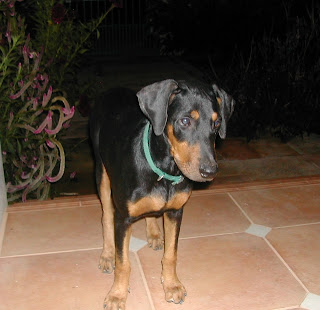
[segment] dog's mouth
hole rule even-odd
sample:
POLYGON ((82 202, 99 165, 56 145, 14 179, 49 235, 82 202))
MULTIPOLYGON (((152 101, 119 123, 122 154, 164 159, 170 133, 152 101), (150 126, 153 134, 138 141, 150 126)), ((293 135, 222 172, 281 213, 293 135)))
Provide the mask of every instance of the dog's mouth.
POLYGON ((205 180, 203 182, 209 181, 213 181, 215 179, 216 175, 216 173, 213 175, 201 172, 200 173, 201 177, 205 180))
POLYGON ((202 171, 201 170, 197 164, 189 163, 182 163, 180 162, 176 159, 174 159, 179 169, 182 173, 185 176, 189 179, 196 182, 208 182, 213 181, 216 176, 216 172, 213 174, 208 172, 202 171))

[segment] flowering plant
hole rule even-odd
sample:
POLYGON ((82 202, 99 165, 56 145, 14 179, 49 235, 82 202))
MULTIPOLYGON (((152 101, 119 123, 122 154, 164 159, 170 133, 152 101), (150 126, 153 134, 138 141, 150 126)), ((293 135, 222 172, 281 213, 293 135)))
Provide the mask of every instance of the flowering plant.
POLYGON ((38 51, 33 49, 30 36, 25 34, 25 25, 24 20, 15 10, 15 0, 1 0, 0 5, 0 24, 1 30, 5 29, 5 35, 1 34, 1 43, 0 48, 1 52, 0 73, 0 137, 5 176, 7 182, 8 202, 19 199, 26 200, 29 195, 39 199, 47 198, 51 182, 55 182, 61 178, 64 171, 65 161, 64 150, 58 139, 59 133, 68 126, 74 112, 74 106, 70 107, 68 101, 60 94, 54 91, 49 82, 49 77, 46 71, 47 66, 43 62, 43 48, 38 51))
POLYGON ((24 201, 30 197, 40 199, 48 198, 51 183, 59 180, 63 176, 65 165, 65 156, 63 147, 59 140, 60 135, 70 125, 70 121, 74 114, 74 106, 70 106, 67 100, 65 90, 74 90, 74 68, 80 55, 87 51, 89 38, 97 29, 103 20, 113 8, 122 6, 122 0, 113 0, 109 9, 101 17, 86 24, 75 23, 72 17, 65 8, 61 0, 47 0, 22 2, 26 11, 32 9, 35 22, 35 29, 29 29, 34 36, 26 35, 27 26, 24 19, 16 11, 16 3, 24 0, 0 0, 0 50, 2 55, 0 63, 0 138, 9 202, 20 199, 24 201))

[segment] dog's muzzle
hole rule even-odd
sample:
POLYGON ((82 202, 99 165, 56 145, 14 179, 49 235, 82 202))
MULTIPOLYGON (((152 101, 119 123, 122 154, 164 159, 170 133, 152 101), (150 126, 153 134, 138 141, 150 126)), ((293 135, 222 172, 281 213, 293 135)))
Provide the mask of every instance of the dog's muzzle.
POLYGON ((218 170, 218 166, 215 162, 214 164, 201 164, 199 170, 201 177, 207 180, 213 180, 216 175, 218 170))

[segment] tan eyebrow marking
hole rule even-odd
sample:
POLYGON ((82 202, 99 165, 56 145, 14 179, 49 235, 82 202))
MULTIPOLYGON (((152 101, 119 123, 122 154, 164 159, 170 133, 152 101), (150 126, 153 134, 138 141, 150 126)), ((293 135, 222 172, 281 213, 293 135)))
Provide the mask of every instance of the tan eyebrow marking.
POLYGON ((220 105, 222 101, 220 97, 216 97, 218 104, 220 105))
POLYGON ((211 120, 215 122, 218 118, 218 116, 217 112, 215 112, 213 113, 211 118, 213 119, 211 120))
POLYGON ((198 120, 200 116, 198 111, 197 110, 193 110, 190 114, 193 119, 198 120))

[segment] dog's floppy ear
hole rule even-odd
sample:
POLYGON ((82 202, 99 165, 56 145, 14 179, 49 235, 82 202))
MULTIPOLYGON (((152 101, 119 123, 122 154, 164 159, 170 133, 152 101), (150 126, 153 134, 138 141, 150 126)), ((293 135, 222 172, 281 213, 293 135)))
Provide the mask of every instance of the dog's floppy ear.
POLYGON ((231 116, 234 110, 235 102, 233 98, 222 89, 220 88, 215 84, 213 84, 212 87, 213 89, 219 105, 220 107, 220 112, 222 119, 221 125, 219 131, 219 136, 223 139, 227 138, 226 137, 227 123, 231 116))
POLYGON ((145 114, 152 124, 153 129, 154 133, 158 136, 162 134, 164 130, 167 120, 167 111, 169 103, 173 98, 172 96, 178 88, 178 84, 175 80, 171 79, 167 79, 147 86, 141 89, 137 94, 138 99, 141 110, 145 114))

